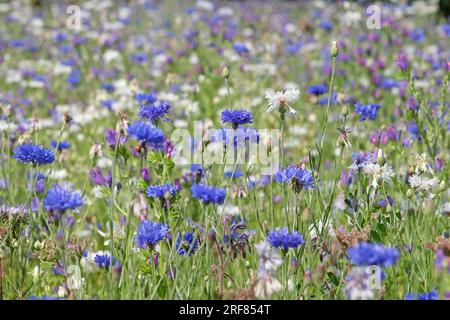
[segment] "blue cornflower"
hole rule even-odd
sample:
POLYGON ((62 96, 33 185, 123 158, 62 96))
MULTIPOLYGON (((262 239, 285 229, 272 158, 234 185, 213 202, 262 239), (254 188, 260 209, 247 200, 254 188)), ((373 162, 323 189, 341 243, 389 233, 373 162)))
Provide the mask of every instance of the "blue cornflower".
POLYGON ((113 264, 113 266, 116 262, 116 258, 114 257, 111 258, 111 255, 107 252, 99 252, 95 255, 94 260, 95 262, 99 268, 108 270, 111 264, 113 264))
POLYGON ((67 190, 58 184, 54 184, 53 187, 48 190, 46 195, 43 201, 43 204, 47 210, 56 210, 62 212, 68 209, 75 209, 83 205, 83 201, 80 192, 76 191, 71 191, 67 190))
POLYGON ((314 179, 311 170, 304 167, 297 167, 292 165, 283 169, 275 174, 274 179, 279 183, 287 183, 292 182, 296 188, 300 191, 303 187, 307 190, 314 187, 314 179))
POLYGON ((171 107, 169 103, 165 101, 161 101, 154 104, 142 106, 139 112, 139 117, 143 119, 147 119, 150 120, 153 124, 157 124, 157 122, 161 119, 165 121, 169 121, 166 115, 170 107, 171 107))
POLYGON ((234 179, 239 178, 244 176, 244 174, 243 172, 239 170, 235 170, 234 172, 232 171, 226 171, 224 174, 224 176, 228 178, 232 178, 234 179))
POLYGON ((380 107, 382 107, 378 104, 372 104, 364 105, 360 103, 356 103, 355 105, 356 109, 355 112, 360 115, 359 121, 361 122, 366 120, 367 119, 375 120, 377 116, 377 112, 380 107))
POLYGON ((326 20, 322 20, 319 25, 319 27, 329 32, 332 31, 333 27, 333 25, 330 21, 326 20))
POLYGON ((206 203, 210 203, 223 204, 226 196, 226 189, 212 187, 201 184, 195 184, 191 186, 191 190, 193 197, 197 198, 201 200, 206 203))
POLYGON ((417 122, 411 121, 408 125, 407 130, 413 140, 417 140, 420 141, 422 140, 422 136, 420 133, 419 126, 415 123, 417 122))
POLYGON ((60 140, 59 145, 57 141, 53 140, 50 144, 51 147, 56 149, 57 147, 59 152, 63 150, 68 149, 71 147, 70 143, 69 143, 65 141, 61 141, 60 140))
POLYGON ((362 168, 365 164, 370 163, 374 161, 373 156, 372 154, 363 152, 354 152, 353 151, 352 156, 353 163, 351 167, 353 169, 357 169, 362 168))
POLYGON ((75 69, 71 71, 66 80, 66 82, 70 84, 71 86, 75 86, 79 84, 81 80, 81 74, 80 70, 76 69, 75 69))
POLYGON ((138 103, 140 105, 146 105, 155 103, 157 101, 157 97, 155 93, 151 92, 147 93, 138 93, 135 95, 135 99, 138 103))
POLYGON ((156 127, 153 127, 146 123, 138 121, 136 121, 129 126, 127 130, 128 134, 140 141, 148 144, 152 149, 159 150, 163 149, 163 144, 165 140, 165 136, 162 130, 156 127))
POLYGON ((259 144, 260 135, 256 128, 239 127, 236 129, 227 129, 223 128, 209 131, 209 138, 211 142, 222 142, 228 146, 233 142, 233 147, 236 148, 240 147, 244 147, 246 142, 259 144))
POLYGON ((423 42, 426 38, 424 30, 420 28, 416 28, 411 32, 410 37, 414 42, 419 43, 423 42))
POLYGON ((158 242, 168 238, 169 234, 169 227, 164 224, 147 220, 142 222, 139 226, 138 231, 136 238, 136 244, 141 248, 146 248, 147 246, 154 247, 158 242))
POLYGON ((141 64, 145 63, 148 59, 148 55, 145 53, 136 53, 131 56, 132 63, 137 64, 141 64))
POLYGON ((221 115, 221 119, 222 123, 231 123, 233 128, 237 128, 240 125, 251 123, 252 123, 253 119, 253 117, 252 113, 243 109, 239 110, 228 110, 230 109, 222 111, 221 115))
POLYGON ((405 294, 404 300, 438 300, 439 296, 439 295, 436 289, 433 288, 430 292, 420 293, 410 293, 406 295, 405 294))
POLYGON ((301 234, 297 231, 289 232, 287 228, 280 228, 282 229, 272 230, 268 232, 267 240, 272 246, 276 248, 280 248, 284 250, 288 250, 290 248, 297 248, 306 242, 303 239, 301 234))
POLYGON ((115 89, 115 85, 112 83, 102 83, 101 86, 101 88, 108 92, 113 92, 115 89))
POLYGON ((243 43, 234 43, 232 46, 233 50, 237 53, 240 54, 244 54, 249 52, 249 50, 245 44, 243 43))
POLYGON ((199 244, 199 240, 197 238, 194 234, 190 232, 187 232, 183 235, 179 235, 176 243, 177 253, 181 255, 191 255, 195 253, 198 248, 199 244))
POLYGON ((308 92, 309 94, 318 96, 323 94, 327 92, 327 88, 326 86, 322 84, 317 84, 319 85, 313 85, 308 88, 308 92))
POLYGON ((171 183, 167 183, 165 184, 149 186, 146 189, 147 196, 151 198, 158 198, 162 199, 166 198, 167 193, 168 195, 169 193, 172 198, 178 190, 176 186, 171 183))
POLYGON ((396 263, 399 257, 399 251, 395 248, 390 247, 386 247, 380 244, 364 242, 360 242, 355 246, 349 248, 348 251, 349 260, 354 264, 358 266, 369 266, 376 265, 381 267, 387 267, 396 263))
POLYGON ((37 145, 31 144, 25 144, 19 146, 15 148, 14 152, 13 157, 14 158, 21 162, 31 164, 34 166, 38 166, 52 163, 54 160, 54 155, 53 151, 37 145))

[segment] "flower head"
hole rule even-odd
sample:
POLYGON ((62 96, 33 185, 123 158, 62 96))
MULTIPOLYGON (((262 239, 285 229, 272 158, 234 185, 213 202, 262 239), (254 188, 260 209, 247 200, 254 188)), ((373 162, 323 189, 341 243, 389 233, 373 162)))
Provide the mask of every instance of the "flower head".
POLYGON ((70 191, 64 188, 60 184, 56 184, 48 190, 46 195, 43 201, 43 204, 47 210, 56 210, 62 212, 68 209, 72 209, 73 210, 83 205, 83 202, 80 191, 70 191))
POLYGON ((54 160, 54 155, 53 151, 37 145, 31 144, 25 144, 19 146, 15 148, 14 152, 13 157, 14 158, 21 162, 30 164, 34 166, 39 166, 52 163, 54 160))
POLYGON ((171 197, 175 195, 175 194, 178 190, 177 186, 176 186, 171 183, 167 183, 165 184, 149 186, 148 186, 146 190, 147 196, 151 198, 158 198, 163 199, 169 196, 171 197))
POLYGON ((139 112, 139 116, 140 118, 150 120, 153 124, 157 124, 157 122, 161 119, 165 121, 169 121, 166 115, 171 106, 168 102, 164 101, 159 101, 155 103, 150 105, 145 105, 141 108, 139 112))
POLYGON ((373 286, 371 277, 373 276, 372 272, 366 267, 352 267, 345 278, 346 282, 347 280, 344 290, 345 295, 347 299, 354 300, 369 300, 374 298, 375 294, 373 286))
POLYGON ((322 84, 317 84, 319 85, 313 85, 308 88, 308 93, 312 95, 318 96, 323 94, 326 93, 327 89, 327 87, 326 86, 322 84))
POLYGON ((277 110, 284 114, 286 110, 286 107, 288 107, 289 113, 295 114, 298 112, 289 105, 295 103, 298 99, 300 95, 300 90, 293 88, 295 89, 290 89, 283 91, 274 92, 268 89, 265 96, 268 101, 269 107, 267 112, 272 112, 270 111, 277 110))
POLYGON ((282 248, 283 250, 287 250, 290 248, 296 248, 305 243, 303 239, 301 234, 297 231, 289 232, 287 228, 283 228, 273 231, 269 231, 267 238, 267 240, 273 247, 278 248, 282 248))
POLYGON ((408 58, 407 57, 404 53, 400 53, 397 57, 396 61, 396 65, 400 70, 404 71, 408 68, 409 64, 408 58))
POLYGON ((226 110, 222 111, 221 115, 221 119, 222 123, 228 123, 232 124, 233 128, 237 128, 240 125, 251 123, 252 123, 253 118, 252 113, 243 109, 239 110, 226 110))
POLYGON ((310 170, 303 166, 298 167, 296 166, 288 166, 275 174, 274 178, 276 182, 283 183, 293 183, 294 187, 297 191, 301 191, 302 188, 305 188, 306 190, 310 189, 314 187, 314 179, 311 170, 310 170))
POLYGON ((437 300, 439 299, 439 295, 436 289, 433 288, 430 292, 420 293, 410 293, 406 295, 405 294, 404 300, 437 300))
POLYGON ((191 190, 193 197, 197 198, 201 200, 206 203, 208 203, 223 204, 226 196, 226 190, 221 188, 217 188, 200 184, 195 184, 191 186, 191 190))
POLYGON ((198 248, 199 244, 199 241, 194 234, 190 232, 187 232, 183 235, 179 235, 176 243, 177 253, 181 255, 191 255, 195 253, 198 248))
POLYGON ((377 117, 377 111, 382 107, 378 104, 372 104, 364 105, 360 103, 356 103, 355 106, 355 112, 360 115, 359 120, 361 122, 367 120, 365 119, 375 120, 377 117))
POLYGON ((152 247, 156 245, 158 242, 168 238, 169 234, 169 227, 164 224, 147 220, 142 222, 139 226, 138 231, 136 238, 136 242, 139 248, 144 248, 148 246, 152 247))
POLYGON ((116 262, 116 258, 111 256, 109 252, 100 251, 95 254, 94 261, 99 268, 104 269, 109 269, 110 265, 114 265, 116 262))
POLYGON ((156 150, 160 150, 163 148, 163 144, 165 140, 165 136, 162 130, 156 127, 153 127, 146 123, 138 121, 136 121, 129 126, 127 130, 128 134, 135 138, 137 140, 145 143, 153 149, 156 150))
POLYGON ((349 248, 348 251, 349 260, 354 264, 358 266, 370 266, 374 265, 382 267, 387 267, 396 263, 399 257, 399 252, 396 248, 386 247, 380 244, 365 242, 361 242, 354 246, 349 248))

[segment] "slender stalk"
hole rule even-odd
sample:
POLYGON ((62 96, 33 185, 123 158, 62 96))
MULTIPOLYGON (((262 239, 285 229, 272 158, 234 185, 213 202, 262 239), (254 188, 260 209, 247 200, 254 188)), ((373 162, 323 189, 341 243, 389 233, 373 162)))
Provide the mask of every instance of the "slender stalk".
POLYGON ((1 254, 2 254, 0 251, 0 301, 3 300, 3 260, 1 254))
POLYGON ((325 131, 328 123, 329 107, 330 109, 332 90, 335 71, 336 57, 332 57, 332 70, 330 84, 328 96, 327 107, 324 122, 322 128, 320 143, 320 153, 319 151, 320 156, 319 160, 318 169, 319 171, 321 164, 322 160, 322 156, 323 146, 325 138, 325 131))

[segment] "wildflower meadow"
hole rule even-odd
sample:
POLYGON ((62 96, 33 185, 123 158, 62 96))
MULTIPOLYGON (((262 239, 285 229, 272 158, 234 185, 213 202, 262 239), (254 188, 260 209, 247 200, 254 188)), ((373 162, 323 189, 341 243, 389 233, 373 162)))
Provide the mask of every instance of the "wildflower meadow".
POLYGON ((250 1, 100 0, 78 1, 13 0, 0 2, 0 300, 367 300, 450 300, 450 48, 450 22, 443 9, 447 1, 250 1))

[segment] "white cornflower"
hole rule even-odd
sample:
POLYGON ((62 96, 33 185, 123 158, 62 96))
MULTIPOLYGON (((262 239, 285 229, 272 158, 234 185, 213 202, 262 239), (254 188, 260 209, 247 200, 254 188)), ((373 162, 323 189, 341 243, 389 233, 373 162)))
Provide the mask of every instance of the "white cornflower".
POLYGON ((409 182, 410 186, 421 192, 429 192, 431 191, 438 186, 439 182, 439 181, 436 177, 431 178, 425 177, 416 173, 410 177, 409 178, 409 182))
POLYGON ((372 186, 377 189, 379 181, 380 182, 389 182, 394 175, 394 173, 392 169, 389 165, 385 164, 381 166, 377 163, 366 163, 363 168, 363 171, 365 174, 373 177, 372 186))
POLYGON ((273 294, 279 292, 282 288, 282 286, 280 282, 273 276, 269 273, 266 272, 258 274, 257 280, 258 280, 254 290, 255 292, 255 296, 258 298, 263 299, 269 297, 273 294))
POLYGON ((374 298, 374 289, 372 284, 371 273, 369 273, 366 267, 355 267, 351 269, 346 277, 347 283, 344 289, 344 292, 347 298, 351 300, 369 300, 374 298))
POLYGON ((267 112, 271 112, 274 110, 280 110, 280 108, 282 112, 285 107, 288 107, 290 113, 295 114, 298 112, 289 105, 295 103, 298 99, 300 95, 300 91, 296 88, 292 88, 284 91, 275 92, 271 90, 267 90, 265 96, 268 101, 269 107, 267 112))
POLYGON ((260 271, 269 272, 274 272, 282 264, 282 260, 275 249, 271 247, 267 241, 264 241, 255 246, 256 249, 259 256, 260 271))
POLYGON ((425 153, 424 153, 420 155, 416 155, 414 161, 413 160, 413 165, 415 169, 415 173, 424 172, 428 172, 432 174, 433 172, 432 165, 431 167, 431 162, 427 157, 425 153))

